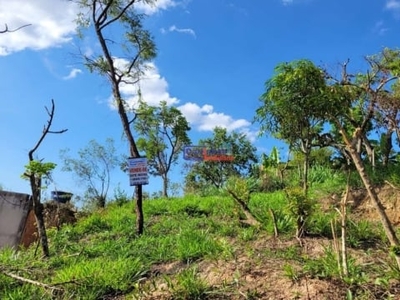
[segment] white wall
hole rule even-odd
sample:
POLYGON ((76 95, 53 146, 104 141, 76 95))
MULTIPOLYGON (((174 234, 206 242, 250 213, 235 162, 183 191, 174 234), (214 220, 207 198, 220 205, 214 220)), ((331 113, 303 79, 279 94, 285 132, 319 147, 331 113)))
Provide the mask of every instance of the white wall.
POLYGON ((30 209, 31 205, 30 196, 26 194, 3 191, 0 191, 0 248, 8 246, 13 247, 18 245, 25 227, 26 219, 30 209))

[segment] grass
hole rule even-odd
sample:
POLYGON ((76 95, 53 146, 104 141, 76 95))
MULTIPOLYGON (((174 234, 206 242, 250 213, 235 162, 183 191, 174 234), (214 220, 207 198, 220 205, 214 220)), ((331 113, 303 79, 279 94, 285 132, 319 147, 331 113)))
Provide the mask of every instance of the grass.
MULTIPOLYGON (((51 256, 48 260, 41 260, 34 256, 34 247, 18 252, 8 249, 0 251, 0 263, 3 268, 16 272, 21 276, 52 285, 62 284, 65 289, 64 299, 74 298, 77 294, 83 299, 98 299, 102 296, 130 292, 138 281, 147 275, 152 264, 179 261, 186 264, 190 264, 201 259, 216 257, 231 257, 232 250, 222 237, 227 236, 242 235, 244 239, 251 238, 255 234, 249 229, 242 229, 233 219, 234 206, 230 202, 217 197, 210 197, 205 201, 196 197, 173 201, 164 199, 145 202, 145 213, 147 224, 146 233, 138 238, 134 233, 135 217, 132 213, 133 204, 112 204, 104 210, 97 211, 81 219, 75 226, 69 225, 65 226, 59 231, 52 229, 48 230, 51 256)), ((0 276, 0 299, 26 299, 27 294, 44 300, 53 297, 41 288, 26 284, 21 285, 10 278, 0 276)), ((182 273, 182 278, 188 276, 186 289, 191 289, 190 285, 195 283, 194 278, 190 281, 189 273, 182 273)), ((184 292, 178 289, 177 294, 184 292)))
POLYGON ((205 280, 200 277, 196 267, 191 267, 184 270, 177 274, 175 278, 172 280, 169 278, 167 278, 168 286, 172 293, 173 299, 180 300, 190 299, 197 300, 201 300, 206 298, 208 293, 211 289, 207 284, 205 280))
MULTIPOLYGON (((282 190, 271 193, 253 193, 248 206, 261 222, 261 227, 243 226, 239 219, 240 215, 232 199, 219 196, 200 197, 192 196, 173 200, 161 199, 144 202, 145 224, 145 233, 139 237, 135 235, 135 220, 133 203, 112 203, 105 209, 94 212, 80 219, 76 225, 64 225, 60 231, 53 229, 48 230, 51 258, 42 259, 35 255, 35 246, 17 252, 11 249, 0 250, 0 270, 6 270, 11 273, 56 287, 61 286, 64 290, 63 295, 54 295, 55 291, 38 286, 20 282, 0 273, 0 299, 32 299, 101 299, 125 294, 138 295, 141 282, 152 277, 154 265, 178 263, 185 267, 173 274, 167 274, 162 277, 167 284, 168 291, 172 299, 206 299, 221 291, 221 287, 212 286, 201 275, 198 265, 201 261, 235 261, 240 253, 245 252, 257 261, 257 266, 270 259, 286 262, 282 266, 283 275, 294 281, 300 280, 302 275, 326 279, 339 278, 334 254, 330 248, 326 248, 324 254, 316 259, 302 255, 303 249, 294 243, 278 249, 265 248, 261 251, 252 247, 253 243, 261 243, 266 236, 272 237, 274 226, 270 212, 274 212, 281 241, 292 239, 295 231, 295 221, 285 213, 286 199, 282 190)), ((368 240, 381 241, 382 232, 371 223, 362 220, 349 222, 349 245, 356 248, 362 248, 363 243, 368 240)), ((366 281, 365 272, 376 272, 373 278, 381 278, 376 282, 382 286, 392 278, 388 275, 399 276, 394 268, 389 274, 387 268, 373 269, 357 264, 356 260, 350 260, 350 278, 348 284, 361 284, 366 281)), ((330 222, 335 212, 322 212, 319 207, 310 220, 311 234, 330 239, 330 222)), ((247 294, 249 299, 257 299, 260 291, 252 289, 236 294, 235 287, 228 284, 225 292, 233 295, 247 294)), ((319 174, 313 187, 318 188, 329 176, 319 174)), ((377 246, 373 243, 368 251, 372 251, 377 246)), ((329 192, 325 186, 324 194, 329 192)), ((352 286, 352 293, 357 294, 352 286)))

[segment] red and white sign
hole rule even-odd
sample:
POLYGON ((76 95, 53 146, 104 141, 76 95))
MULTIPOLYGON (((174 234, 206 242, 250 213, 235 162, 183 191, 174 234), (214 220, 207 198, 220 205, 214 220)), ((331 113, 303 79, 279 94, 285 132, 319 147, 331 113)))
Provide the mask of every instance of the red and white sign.
POLYGON ((129 158, 128 161, 128 168, 129 174, 130 186, 141 185, 146 185, 149 183, 149 179, 147 167, 147 159, 145 158, 129 158))

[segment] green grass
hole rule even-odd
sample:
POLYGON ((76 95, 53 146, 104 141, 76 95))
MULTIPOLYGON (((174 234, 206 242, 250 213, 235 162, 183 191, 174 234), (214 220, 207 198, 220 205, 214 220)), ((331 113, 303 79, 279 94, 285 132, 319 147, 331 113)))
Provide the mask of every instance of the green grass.
MULTIPOLYGON (((152 264, 179 261, 189 264, 204 258, 230 258, 233 250, 223 237, 241 235, 243 239, 254 238, 251 230, 241 228, 234 212, 235 207, 231 201, 218 197, 211 197, 204 199, 189 197, 184 199, 170 200, 165 199, 146 201, 144 205, 146 224, 145 233, 139 237, 135 235, 135 217, 133 213, 133 203, 121 204, 111 204, 105 209, 97 211, 81 219, 75 226, 66 225, 59 231, 52 229, 48 230, 51 256, 47 261, 34 256, 34 246, 24 251, 16 252, 10 249, 0 250, 0 264, 3 268, 29 279, 55 286, 62 285, 65 290, 64 299, 98 299, 103 296, 130 292, 138 281, 148 273, 152 264)), ((8 277, 0 276, 0 299, 26 299, 26 294, 38 299, 51 299, 52 295, 45 289, 28 284, 22 284, 8 277)))
MULTIPOLYGON (((227 197, 216 196, 204 197, 189 196, 181 199, 158 199, 144 202, 145 232, 140 238, 135 233, 134 203, 112 203, 105 208, 81 218, 77 224, 63 226, 61 230, 49 229, 48 233, 51 257, 47 259, 41 259, 39 254, 35 256, 35 245, 28 249, 17 252, 11 249, 0 250, 0 270, 6 270, 11 273, 52 286, 63 287, 65 293, 58 299, 98 299, 123 294, 135 293, 142 280, 151 276, 152 265, 178 262, 186 267, 173 276, 166 277, 170 294, 176 299, 203 299, 212 293, 213 288, 202 279, 195 264, 203 260, 234 260, 236 249, 250 249, 255 257, 261 257, 248 245, 261 237, 272 236, 274 226, 270 211, 274 213, 280 237, 284 240, 293 237, 295 230, 295 221, 285 213, 287 201, 282 190, 271 193, 253 193, 249 203, 249 208, 261 223, 260 227, 243 226, 239 219, 241 215, 233 200, 227 197)), ((262 255, 287 262, 284 272, 286 276, 296 280, 301 275, 297 269, 290 267, 290 264, 304 264, 303 274, 323 278, 337 278, 336 264, 331 252, 327 250, 324 256, 312 261, 302 256, 300 247, 296 244, 277 250, 264 249, 262 255)), ((0 271, 0 299, 29 299, 53 299, 52 290, 19 281, 3 275, 0 271)), ((360 248, 363 241, 373 239, 378 240, 382 233, 368 222, 349 222, 349 245, 360 248)), ((311 218, 310 227, 313 234, 330 238, 330 221, 336 212, 322 212, 319 207, 311 218)), ((358 266, 354 265, 353 278, 362 274, 358 266)))
POLYGON ((184 300, 188 299, 199 300, 206 299, 208 293, 211 289, 207 284, 205 280, 200 277, 196 268, 192 267, 187 269, 186 269, 177 274, 176 278, 173 280, 169 278, 166 278, 169 288, 172 292, 173 299, 180 300, 184 300))

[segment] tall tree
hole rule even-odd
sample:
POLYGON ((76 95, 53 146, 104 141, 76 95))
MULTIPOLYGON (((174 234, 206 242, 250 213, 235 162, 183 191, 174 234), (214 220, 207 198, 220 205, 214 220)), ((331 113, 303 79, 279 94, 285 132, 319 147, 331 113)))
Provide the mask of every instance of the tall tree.
POLYGON ((164 197, 168 197, 169 179, 169 173, 173 165, 177 163, 184 146, 191 143, 188 134, 190 128, 186 119, 176 107, 168 106, 166 102, 162 101, 158 107, 154 106, 150 106, 141 101, 137 113, 137 117, 134 124, 135 131, 142 136, 137 141, 139 151, 145 151, 148 161, 149 173, 155 176, 161 176, 163 183, 163 187, 162 192, 164 197))
POLYGON ((376 119, 380 117, 379 106, 382 100, 387 94, 387 89, 390 84, 399 80, 400 60, 399 55, 388 62, 384 52, 380 55, 365 58, 369 66, 369 70, 364 74, 353 75, 348 73, 347 68, 347 61, 342 68, 342 77, 337 79, 328 76, 328 85, 326 91, 331 101, 336 104, 327 114, 328 118, 337 128, 344 142, 346 150, 360 177, 375 208, 380 216, 382 225, 389 241, 394 250, 395 257, 398 265, 400 267, 399 245, 399 240, 391 223, 366 171, 365 164, 361 156, 359 145, 368 145, 368 139, 367 135, 368 129, 371 123, 375 123, 376 119), (360 112, 356 123, 353 116, 354 107, 358 107, 360 112), (346 126, 349 123, 355 127, 346 126))
MULTIPOLYGON (((365 74, 352 75, 347 72, 348 61, 342 65, 342 78, 334 78, 325 71, 325 80, 318 85, 318 95, 315 107, 310 110, 312 117, 322 118, 322 122, 329 122, 336 127, 338 133, 344 143, 343 150, 347 153, 349 158, 354 165, 379 215, 386 234, 394 251, 397 263, 400 267, 399 241, 391 223, 366 171, 364 162, 361 156, 361 148, 363 144, 368 153, 371 149, 367 134, 377 117, 380 100, 386 93, 385 88, 392 82, 399 80, 400 60, 392 57, 389 61, 383 52, 381 59, 374 59, 370 57, 366 59, 369 65, 369 71, 365 74)), ((301 137, 302 130, 296 130, 300 125, 292 124, 292 120, 297 118, 291 109, 282 114, 278 114, 278 119, 271 113, 276 111, 274 106, 265 105, 257 111, 258 115, 262 112, 261 120, 265 122, 265 128, 272 132, 285 132, 280 126, 285 125, 285 121, 295 126, 293 136, 288 132, 290 137, 296 139, 301 137)), ((282 91, 277 91, 278 95, 293 91, 293 87, 297 88, 297 80, 292 81, 296 76, 296 72, 289 72, 288 81, 283 81, 280 86, 282 91)), ((318 135, 318 140, 323 140, 324 144, 330 145, 339 144, 332 135, 318 135)), ((297 72, 301 77, 310 78, 310 87, 314 86, 313 68, 309 69, 303 69, 307 72, 297 72)), ((289 103, 283 102, 282 111, 289 103)))
MULTIPOLYGON (((91 56, 84 55, 84 59, 89 70, 107 78, 111 87, 113 99, 123 128, 123 132, 129 143, 129 156, 135 158, 140 156, 132 130, 131 125, 134 121, 134 116, 129 118, 131 110, 123 96, 121 91, 121 87, 126 84, 137 84, 146 62, 154 58, 156 54, 156 48, 150 33, 144 29, 142 23, 143 15, 137 13, 134 7, 136 3, 145 2, 150 4, 154 1, 126 0, 77 0, 82 8, 82 13, 78 22, 82 34, 84 29, 88 28, 92 30, 96 37, 102 52, 91 56), (117 59, 118 55, 123 56, 123 63, 117 59), (121 36, 117 35, 121 32, 121 36)), ((142 202, 142 186, 138 185, 135 190, 136 230, 139 235, 143 233, 144 224, 142 202)))
POLYGON ((45 257, 49 257, 49 251, 47 235, 43 215, 43 204, 41 203, 42 179, 50 176, 50 172, 54 169, 56 165, 50 162, 44 163, 40 160, 35 159, 35 153, 38 149, 48 134, 60 134, 66 132, 67 129, 56 131, 51 130, 55 111, 54 99, 51 102, 52 105, 50 109, 46 108, 49 118, 46 125, 44 127, 41 135, 34 147, 28 152, 29 163, 25 167, 25 171, 22 177, 29 180, 32 194, 33 209, 35 216, 37 229, 39 236, 40 243, 42 248, 42 252, 45 257))
MULTIPOLYGON (((379 146, 380 162, 385 168, 389 163, 394 153, 393 140, 395 136, 400 144, 400 128, 399 124, 400 120, 400 80, 393 80, 390 85, 380 92, 377 101, 377 112, 375 120, 376 126, 380 129, 379 146)), ((381 81, 390 76, 400 76, 400 50, 386 48, 380 53, 367 58, 374 71, 378 72, 381 81)))
POLYGON ((212 150, 227 149, 234 158, 233 161, 200 161, 193 163, 190 167, 185 180, 186 188, 191 188, 195 190, 200 190, 210 186, 218 188, 222 188, 225 184, 228 178, 232 176, 246 176, 251 173, 252 165, 258 161, 258 158, 256 154, 256 149, 246 135, 235 131, 228 133, 227 129, 219 127, 215 127, 212 138, 203 139, 199 141, 199 146, 212 150))
POLYGON ((324 73, 309 60, 300 60, 289 63, 280 64, 276 67, 274 76, 265 83, 265 93, 261 96, 260 100, 263 104, 257 109, 255 120, 261 124, 261 134, 268 133, 287 142, 290 148, 301 151, 304 155, 303 180, 303 191, 307 193, 309 161, 311 151, 314 146, 320 146, 318 137, 322 130, 325 119, 324 115, 326 111, 325 103, 322 100, 325 83, 324 73))
POLYGON ((86 147, 78 151, 79 158, 72 158, 69 154, 69 149, 65 149, 61 151, 61 157, 64 163, 62 170, 65 171, 74 173, 81 184, 86 185, 86 198, 93 200, 96 207, 104 207, 106 203, 108 191, 110 186, 111 176, 111 171, 120 165, 120 160, 116 153, 116 149, 112 138, 108 138, 103 145, 94 140, 91 140, 86 147))

